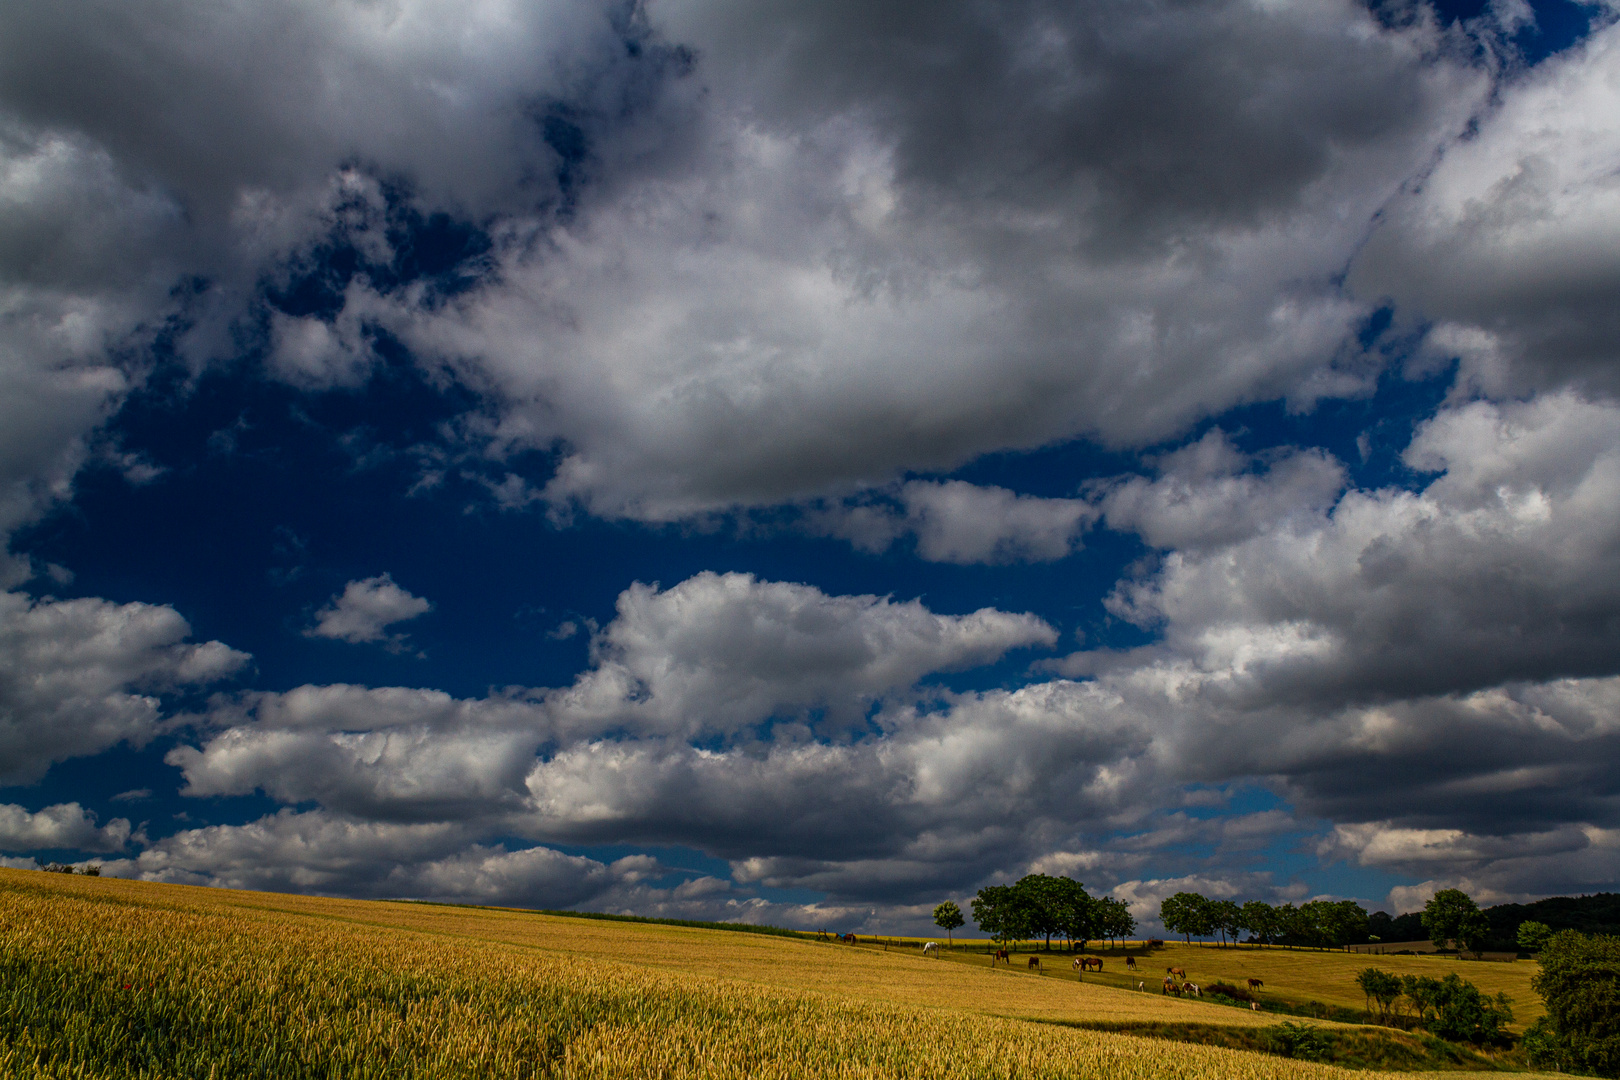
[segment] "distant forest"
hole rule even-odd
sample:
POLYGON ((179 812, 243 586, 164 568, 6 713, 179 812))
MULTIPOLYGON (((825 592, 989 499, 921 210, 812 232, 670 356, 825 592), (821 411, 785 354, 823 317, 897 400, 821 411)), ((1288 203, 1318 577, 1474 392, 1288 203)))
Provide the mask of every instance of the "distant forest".
MULTIPOLYGON (((1582 897, 1553 897, 1526 904, 1504 904, 1482 909, 1491 926, 1490 942, 1484 947, 1490 951, 1517 951, 1516 937, 1519 924, 1530 920, 1544 923, 1554 931, 1572 929, 1588 934, 1620 935, 1620 893, 1600 893, 1582 897)), ((1384 941, 1396 942, 1426 940, 1427 934, 1421 924, 1419 911, 1392 917, 1383 912, 1376 912, 1369 918, 1370 932, 1384 941)))

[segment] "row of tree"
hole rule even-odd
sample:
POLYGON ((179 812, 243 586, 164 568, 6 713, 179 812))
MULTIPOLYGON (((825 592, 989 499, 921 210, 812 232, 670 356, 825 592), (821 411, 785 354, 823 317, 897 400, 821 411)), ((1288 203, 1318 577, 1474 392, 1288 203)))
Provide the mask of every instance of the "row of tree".
MULTIPOLYGON (((1093 897, 1085 892, 1083 884, 1065 876, 1030 874, 1011 885, 988 886, 980 890, 971 903, 973 919, 981 930, 1003 946, 1019 941, 1043 939, 1048 951, 1054 938, 1067 942, 1071 949, 1092 939, 1118 940, 1133 935, 1137 925, 1123 900, 1093 897)), ((945 905, 935 912, 937 923, 945 905)))
POLYGON ((1168 932, 1182 934, 1189 943, 1192 936, 1203 938, 1219 937, 1222 942, 1235 945, 1244 931, 1261 944, 1305 945, 1322 948, 1337 947, 1367 941, 1369 913, 1354 901, 1310 901, 1297 906, 1290 903, 1275 906, 1256 900, 1240 904, 1232 900, 1214 900, 1193 892, 1179 892, 1161 902, 1160 920, 1168 932))
POLYGON ((1507 1039, 1506 1026, 1512 1022, 1514 1016, 1508 997, 1502 992, 1491 998, 1453 972, 1440 979, 1427 976, 1399 975, 1368 967, 1358 975, 1356 981, 1366 996, 1370 1013, 1375 1005, 1379 1016, 1384 1023, 1394 1023, 1407 1018, 1441 1038, 1495 1043, 1507 1039))

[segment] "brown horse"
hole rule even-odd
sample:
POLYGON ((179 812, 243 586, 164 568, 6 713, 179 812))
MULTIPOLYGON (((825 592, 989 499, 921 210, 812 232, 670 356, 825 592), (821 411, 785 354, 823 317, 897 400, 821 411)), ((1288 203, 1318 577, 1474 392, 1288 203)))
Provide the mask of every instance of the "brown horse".
POLYGON ((1178 977, 1184 981, 1186 978, 1186 970, 1182 967, 1167 967, 1166 971, 1167 975, 1178 977))
POLYGON ((1099 972, 1103 971, 1103 963, 1101 958, 1087 957, 1083 956, 1078 958, 1074 961, 1074 966, 1082 971, 1094 969, 1099 972))
POLYGON ((1182 993, 1181 985, 1167 974, 1162 983, 1161 994, 1168 994, 1174 992, 1178 997, 1182 993))
POLYGON ((1137 964, 1134 956, 1127 955, 1125 959, 1127 969, 1133 971, 1137 970, 1137 964))
POLYGON ((853 945, 858 944, 858 938, 852 933, 846 933, 841 939, 845 944, 853 945))
POLYGON ((1010 968, 1010 956, 1008 950, 1004 949, 997 949, 993 955, 992 962, 992 968, 999 961, 1006 961, 1010 968))
POLYGON ((1247 983, 1248 989, 1253 990, 1263 988, 1264 984, 1262 979, 1252 977, 1247 979, 1247 983))
POLYGON ((1032 970, 1041 968, 1040 958, 1035 956, 1029 956, 1027 967, 1032 970))

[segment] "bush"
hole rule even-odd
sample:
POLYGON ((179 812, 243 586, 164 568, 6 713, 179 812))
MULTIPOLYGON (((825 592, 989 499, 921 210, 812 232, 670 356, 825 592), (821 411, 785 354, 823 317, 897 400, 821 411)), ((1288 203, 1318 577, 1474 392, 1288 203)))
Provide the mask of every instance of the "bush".
POLYGON ((1551 936, 1540 955, 1540 970, 1533 979, 1532 985, 1544 1000, 1548 1014, 1525 1035, 1525 1046, 1536 1065, 1592 1072, 1602 1076, 1620 1077, 1620 938, 1606 935, 1587 936, 1574 931, 1563 931, 1551 936))
POLYGON ((1401 978, 1403 992, 1423 1026, 1431 1033, 1441 1038, 1478 1043, 1507 1041, 1506 1026, 1514 1019, 1511 1004, 1505 994, 1498 994, 1494 999, 1482 993, 1473 985, 1453 973, 1441 979, 1408 975, 1401 978))
POLYGON ((1253 994, 1247 989, 1222 982, 1217 982, 1202 987, 1204 993, 1211 995, 1219 995, 1236 1001, 1249 1002, 1254 1000, 1253 994))
POLYGON ((1328 1049, 1328 1042, 1318 1027, 1301 1022, 1286 1021, 1272 1029, 1271 1036, 1276 1052, 1286 1057, 1313 1061, 1321 1059, 1328 1049))

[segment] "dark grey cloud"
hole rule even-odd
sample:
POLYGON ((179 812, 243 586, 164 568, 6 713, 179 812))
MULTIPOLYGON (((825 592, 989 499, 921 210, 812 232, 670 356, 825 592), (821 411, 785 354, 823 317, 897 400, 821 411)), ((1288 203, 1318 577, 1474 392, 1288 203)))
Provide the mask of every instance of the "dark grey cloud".
POLYGON ((1518 395, 1534 389, 1572 385, 1611 395, 1617 390, 1615 344, 1620 336, 1620 213, 1613 182, 1620 141, 1613 118, 1620 109, 1615 72, 1620 69, 1620 26, 1607 11, 1589 39, 1512 80, 1480 121, 1476 135, 1448 146, 1437 165, 1389 207, 1350 276, 1355 291, 1366 297, 1389 296, 1413 318, 1434 321, 1427 340, 1428 362, 1442 364, 1460 356, 1465 381, 1493 395, 1518 395))

